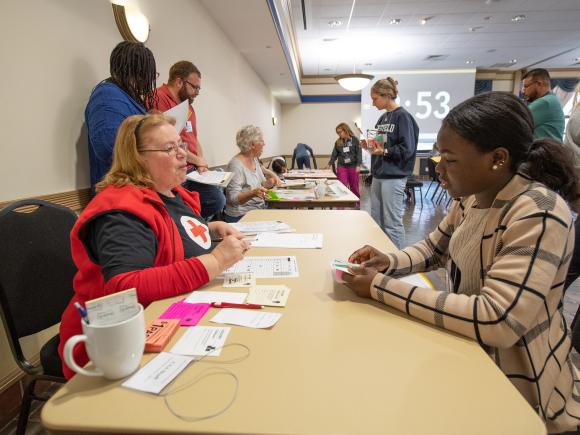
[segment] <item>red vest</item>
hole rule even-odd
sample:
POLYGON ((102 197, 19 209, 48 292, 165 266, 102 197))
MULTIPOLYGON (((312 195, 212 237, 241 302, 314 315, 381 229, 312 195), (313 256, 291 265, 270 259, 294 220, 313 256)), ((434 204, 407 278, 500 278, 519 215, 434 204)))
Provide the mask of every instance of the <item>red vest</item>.
MULTIPOLYGON (((88 205, 78 219, 71 233, 71 251, 74 262, 78 270, 74 278, 73 285, 75 293, 71 301, 65 310, 61 319, 59 353, 63 362, 64 375, 69 378, 75 374, 65 365, 62 356, 64 344, 71 336, 82 333, 79 313, 74 306, 74 302, 80 302, 83 306, 85 301, 104 296, 108 293, 105 289, 106 283, 100 266, 92 261, 82 240, 85 232, 87 223, 102 214, 113 211, 122 211, 130 213, 142 220, 153 230, 157 241, 157 252, 153 266, 165 266, 184 259, 183 246, 179 232, 158 194, 150 189, 140 189, 130 184, 119 188, 109 186, 97 195, 88 205)), ((173 189, 180 194, 184 201, 197 215, 200 211, 199 193, 187 191, 179 186, 173 189)), ((88 360, 84 347, 80 345, 75 348, 75 359, 82 367, 88 360)))

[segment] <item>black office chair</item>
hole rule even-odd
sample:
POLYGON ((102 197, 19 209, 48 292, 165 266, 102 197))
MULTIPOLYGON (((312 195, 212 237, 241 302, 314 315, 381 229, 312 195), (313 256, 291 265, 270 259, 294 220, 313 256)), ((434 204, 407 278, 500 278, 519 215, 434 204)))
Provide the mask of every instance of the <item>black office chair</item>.
POLYGON ((435 189, 431 197, 432 202, 440 187, 439 180, 439 179, 435 169, 436 165, 436 164, 430 157, 427 161, 428 175, 431 181, 424 195, 426 197, 433 184, 435 183, 435 189))
POLYGON ((20 368, 30 375, 31 379, 23 395, 17 430, 17 434, 25 434, 31 402, 35 400, 47 401, 47 397, 35 394, 36 381, 41 380, 56 382, 65 382, 60 359, 57 350, 59 343, 59 334, 55 335, 42 346, 40 353, 40 364, 36 365, 24 353, 20 343, 21 338, 37 333, 58 323, 64 310, 73 295, 72 282, 76 269, 72 260, 70 250, 70 232, 77 218, 76 214, 68 208, 41 200, 24 200, 13 203, 0 211, 0 264, 0 312, 14 359, 20 368))
POLYGON ((419 189, 419 197, 421 201, 421 210, 423 207, 423 198, 421 194, 421 191, 423 184, 418 178, 411 176, 413 177, 408 177, 406 182, 405 191, 407 198, 415 205, 416 201, 415 189, 419 189))

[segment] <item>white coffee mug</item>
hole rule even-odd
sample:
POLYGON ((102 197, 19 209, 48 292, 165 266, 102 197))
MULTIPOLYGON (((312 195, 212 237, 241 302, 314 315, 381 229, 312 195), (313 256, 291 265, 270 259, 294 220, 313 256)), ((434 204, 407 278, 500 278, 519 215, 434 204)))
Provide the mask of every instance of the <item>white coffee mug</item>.
POLYGON ((139 367, 145 345, 145 324, 143 308, 139 303, 139 311, 130 318, 120 322, 102 326, 85 323, 85 319, 81 320, 83 333, 69 338, 65 345, 63 354, 66 364, 76 373, 88 376, 101 376, 113 380, 125 377, 132 373, 139 367), (80 367, 73 359, 73 349, 79 342, 85 342, 87 353, 94 366, 92 370, 80 367))

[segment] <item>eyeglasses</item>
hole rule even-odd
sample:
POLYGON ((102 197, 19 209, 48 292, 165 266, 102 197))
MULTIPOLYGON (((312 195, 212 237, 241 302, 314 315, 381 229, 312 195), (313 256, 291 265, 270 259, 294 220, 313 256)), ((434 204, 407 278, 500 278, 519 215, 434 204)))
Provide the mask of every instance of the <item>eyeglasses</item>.
POLYGON ((192 83, 185 79, 183 79, 183 81, 191 86, 195 92, 199 93, 201 91, 201 87, 199 86, 193 85, 192 83))
POLYGON ((176 155, 177 154, 179 150, 186 152, 187 150, 187 143, 181 141, 176 144, 167 144, 166 148, 156 149, 147 149, 139 150, 140 153, 151 152, 164 152, 168 155, 174 154, 176 155))

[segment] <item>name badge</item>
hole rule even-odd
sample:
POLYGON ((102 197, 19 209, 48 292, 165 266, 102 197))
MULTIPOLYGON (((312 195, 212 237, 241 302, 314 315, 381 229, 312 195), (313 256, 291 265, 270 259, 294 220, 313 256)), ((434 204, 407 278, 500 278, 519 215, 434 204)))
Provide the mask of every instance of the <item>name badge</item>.
POLYGON ((186 127, 186 132, 191 133, 193 131, 192 126, 191 120, 190 122, 189 119, 186 123, 185 129, 186 127))
POLYGON ((350 152, 350 148, 349 146, 345 146, 344 148, 343 146, 343 152, 346 153, 350 152))
POLYGON ((351 161, 351 159, 349 158, 345 158, 344 161, 344 163, 350 163, 351 161))

